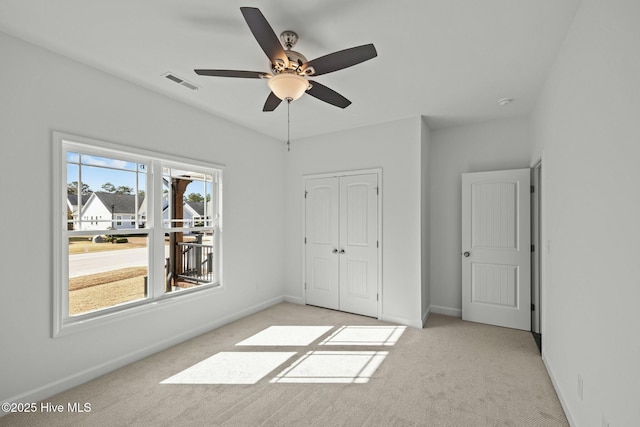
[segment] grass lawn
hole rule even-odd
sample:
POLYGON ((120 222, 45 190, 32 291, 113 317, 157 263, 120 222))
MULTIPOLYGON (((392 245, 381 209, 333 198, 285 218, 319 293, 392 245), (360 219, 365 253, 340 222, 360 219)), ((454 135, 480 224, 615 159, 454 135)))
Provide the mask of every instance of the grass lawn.
POLYGON ((146 267, 131 267, 108 272, 77 277, 69 279, 69 314, 74 315, 131 301, 137 300, 145 297, 144 277, 148 274, 146 267))
POLYGON ((127 249, 142 248, 147 247, 147 238, 141 236, 127 237, 128 241, 127 243, 118 243, 114 244, 110 243, 93 243, 89 237, 78 237, 69 238, 69 255, 85 253, 90 253, 108 251, 127 249))
MULTIPOLYGON (((148 275, 147 267, 131 267, 105 272, 69 278, 69 315, 75 315, 144 298, 145 292, 144 277, 148 275)), ((148 238, 141 236, 127 237, 128 243, 94 243, 87 237, 75 236, 69 239, 69 255, 77 254, 110 251, 126 249, 144 248, 148 247, 148 238)), ((184 241, 194 241, 193 236, 185 237, 184 241)), ((182 283, 176 286, 187 287, 194 285, 182 283)), ((170 239, 166 238, 165 245, 169 244, 170 239)))

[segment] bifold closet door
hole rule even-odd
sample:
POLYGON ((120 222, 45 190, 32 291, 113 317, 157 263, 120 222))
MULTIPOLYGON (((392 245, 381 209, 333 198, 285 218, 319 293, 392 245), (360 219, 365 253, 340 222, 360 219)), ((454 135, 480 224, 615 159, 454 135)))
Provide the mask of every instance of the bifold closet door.
POLYGON ((362 174, 337 177, 310 179, 306 182, 306 203, 305 207, 306 227, 305 266, 306 300, 308 304, 376 317, 378 313, 378 174, 362 174))

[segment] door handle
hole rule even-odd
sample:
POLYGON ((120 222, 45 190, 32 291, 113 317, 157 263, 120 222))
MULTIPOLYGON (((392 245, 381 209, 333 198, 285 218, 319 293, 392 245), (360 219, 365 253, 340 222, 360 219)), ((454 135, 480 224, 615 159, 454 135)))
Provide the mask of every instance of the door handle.
POLYGON ((335 247, 332 252, 333 254, 337 254, 338 252, 338 251, 335 247))
POLYGON ((342 249, 338 252, 341 254, 345 254, 345 250, 343 249, 342 249))
POLYGON ((463 253, 464 257, 468 257, 470 256, 470 252, 468 251, 466 251, 463 253))

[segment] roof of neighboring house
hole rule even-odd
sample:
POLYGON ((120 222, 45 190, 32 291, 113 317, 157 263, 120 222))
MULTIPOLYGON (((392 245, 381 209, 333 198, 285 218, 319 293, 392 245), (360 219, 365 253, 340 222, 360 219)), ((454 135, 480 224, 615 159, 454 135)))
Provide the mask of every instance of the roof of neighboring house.
MULTIPOLYGON (((110 211, 113 204, 113 212, 120 213, 133 213, 136 211, 135 206, 135 195, 129 194, 121 194, 101 192, 94 192, 95 195, 110 211)), ((145 197, 139 197, 138 202, 138 209, 142 204, 145 197)))
MULTIPOLYGON (((78 204, 78 195, 69 193, 68 192, 67 197, 69 204, 73 206, 77 206, 78 204)), ((81 199, 83 206, 88 201, 92 193, 88 193, 90 194, 83 194, 81 199)))
POLYGON ((199 202, 185 201, 186 206, 187 205, 200 216, 204 216, 204 202, 199 202))

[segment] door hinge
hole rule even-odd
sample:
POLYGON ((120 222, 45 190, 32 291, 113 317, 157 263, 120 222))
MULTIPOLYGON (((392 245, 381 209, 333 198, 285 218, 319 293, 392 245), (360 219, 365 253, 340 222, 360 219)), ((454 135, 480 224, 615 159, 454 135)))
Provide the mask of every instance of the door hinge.
POLYGON ((305 236, 304 240, 304 244, 307 244, 307 239, 305 236))
POLYGON ((379 248, 379 241, 376 242, 376 247, 379 248))
POLYGON ((530 186, 530 192, 533 193, 535 192, 535 188, 534 186, 530 186))
POLYGON ((531 245, 531 252, 534 252, 535 250, 535 245, 531 245))
POLYGON ((376 301, 379 301, 379 294, 377 294, 376 297, 376 301))
POLYGON ((531 306, 531 311, 535 311, 535 304, 532 303, 531 306))
POLYGON ((376 194, 379 195, 379 187, 376 187, 376 194))
POLYGON ((304 286, 305 292, 307 289, 307 284, 305 281, 304 286))
POLYGON ((305 200, 307 197, 308 191, 305 191, 304 196, 305 200))

